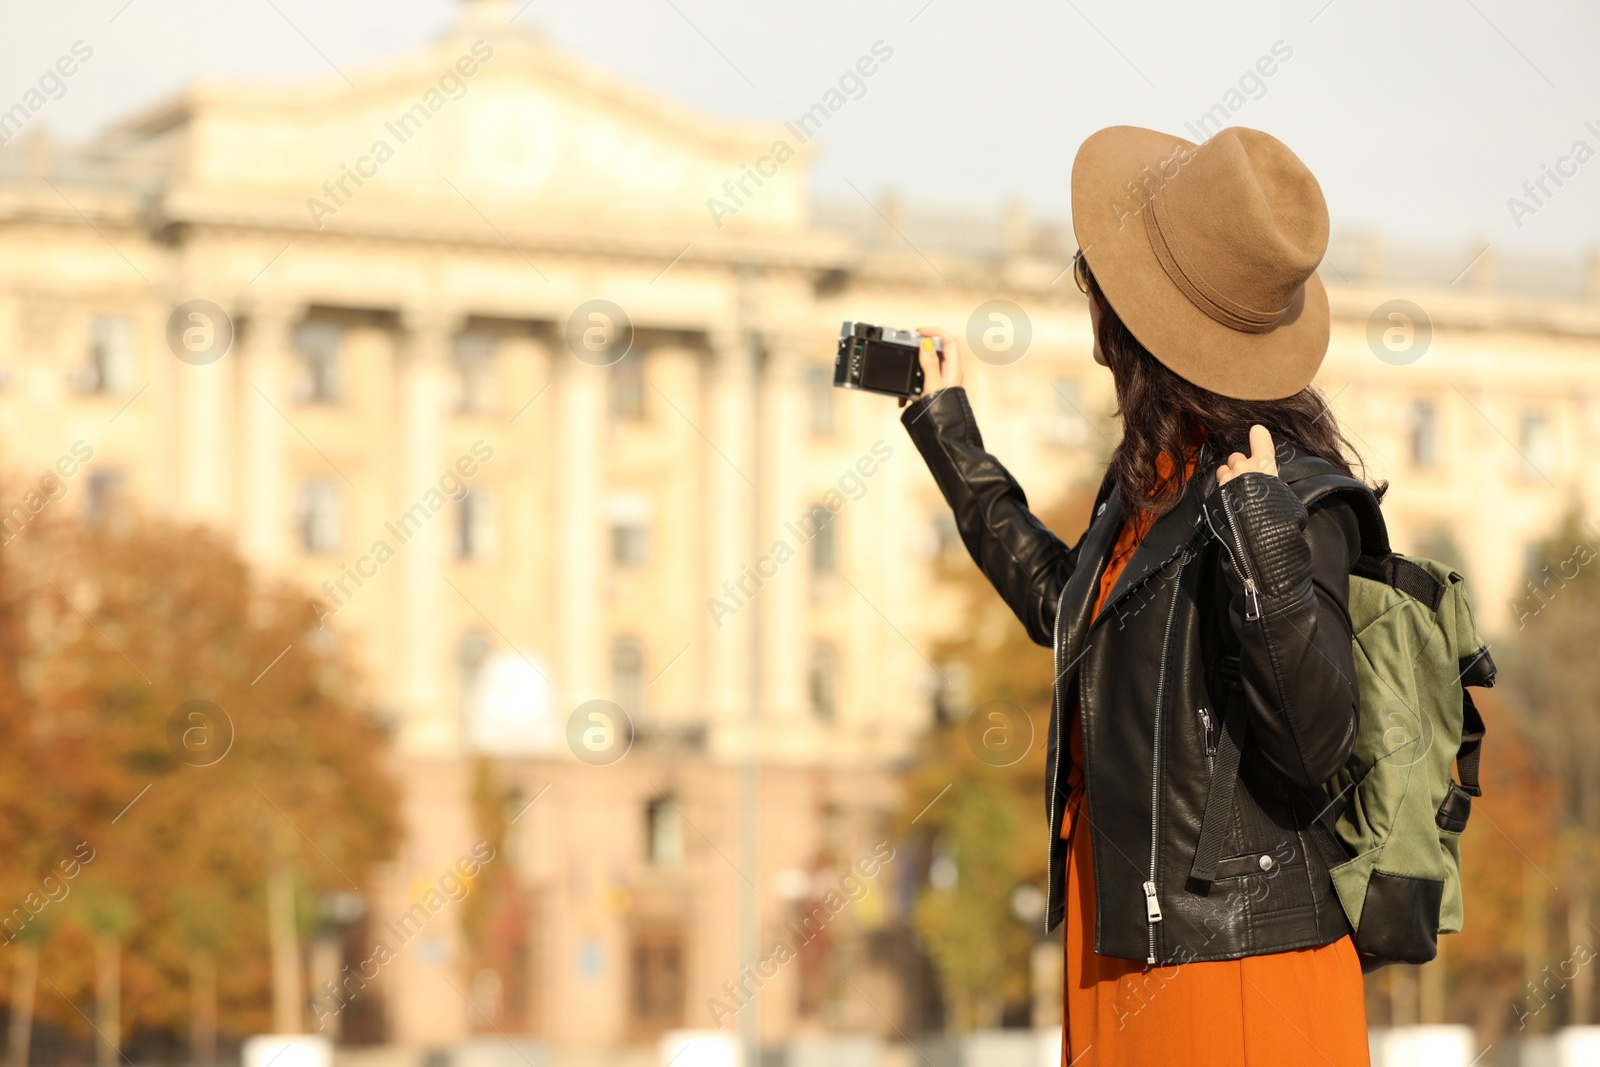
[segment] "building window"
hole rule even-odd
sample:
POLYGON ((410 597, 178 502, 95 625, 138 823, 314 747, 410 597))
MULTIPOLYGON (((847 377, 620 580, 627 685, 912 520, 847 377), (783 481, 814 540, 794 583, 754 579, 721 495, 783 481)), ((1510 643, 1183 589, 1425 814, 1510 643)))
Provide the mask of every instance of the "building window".
POLYGON ((809 432, 814 437, 829 437, 837 432, 837 412, 836 391, 833 385, 833 368, 829 366, 811 366, 806 369, 805 376, 809 432))
POLYGON ((1410 441, 1410 454, 1412 465, 1419 468, 1432 468, 1437 466, 1439 453, 1437 405, 1430 401, 1416 401, 1411 406, 1409 423, 1410 441))
POLYGON ((1056 447, 1072 447, 1083 443, 1089 423, 1083 409, 1082 389, 1080 381, 1074 378, 1059 378, 1052 381, 1051 406, 1045 426, 1044 437, 1046 444, 1056 447))
POLYGON ((639 421, 646 417, 646 386, 642 353, 632 350, 619 361, 609 367, 609 410, 612 418, 623 421, 639 421))
POLYGON ((631 1023, 636 1041, 653 1040, 665 1031, 682 1027, 686 992, 686 973, 682 935, 674 931, 640 931, 633 935, 630 950, 630 975, 629 992, 631 1023))
POLYGON ((612 530, 612 557, 615 564, 622 567, 643 567, 648 561, 648 529, 642 522, 627 520, 613 521, 612 530))
POLYGON ((127 499, 125 478, 119 471, 95 471, 90 475, 84 514, 85 525, 95 526, 116 521, 125 514, 127 499))
POLYGON ((682 863, 684 850, 683 817, 675 802, 666 797, 659 797, 649 803, 646 811, 648 860, 654 866, 666 869, 674 869, 682 863))
POLYGON ((99 315, 91 319, 88 362, 74 378, 80 392, 109 395, 121 395, 133 391, 137 371, 133 321, 129 317, 120 315, 99 315))
POLYGON ((644 660, 643 649, 637 640, 630 638, 622 638, 613 645, 611 671, 613 701, 637 722, 642 716, 645 695, 644 660))
POLYGON ((836 650, 829 644, 819 644, 813 647, 809 669, 808 690, 811 713, 818 721, 829 723, 835 721, 838 708, 838 660, 836 650))
POLYGON ((333 323, 312 321, 301 324, 296 332, 296 350, 300 366, 296 387, 296 397, 300 402, 310 404, 334 404, 340 401, 342 393, 341 347, 343 331, 333 323))
POLYGON ((1547 480, 1554 465, 1554 437, 1553 428, 1547 413, 1540 411, 1526 411, 1521 416, 1519 430, 1519 449, 1522 455, 1522 476, 1531 479, 1547 480))
POLYGON ((302 490, 298 524, 302 548, 307 554, 326 555, 337 553, 342 542, 342 493, 335 483, 318 481, 307 483, 302 490))
POLYGON ((813 573, 819 576, 828 576, 838 573, 838 562, 837 523, 835 517, 824 507, 818 506, 813 508, 805 522, 817 524, 812 542, 813 553, 812 564, 813 573))
POLYGON ((609 502, 612 562, 619 567, 637 568, 647 565, 649 553, 650 501, 644 494, 628 493, 614 495, 609 502))
POLYGON ((496 339, 493 335, 479 331, 470 331, 456 336, 453 351, 453 359, 457 382, 457 411, 464 413, 486 413, 495 410, 497 394, 496 365, 496 339))
POLYGON ((464 634, 459 641, 457 651, 457 664, 460 702, 463 713, 470 713, 477 705, 482 684, 484 671, 491 649, 490 641, 482 631, 472 630, 464 634))
POLYGON ((456 546, 456 557, 463 560, 484 560, 492 558, 498 552, 497 525, 495 519, 495 498, 490 491, 474 487, 457 503, 456 546))

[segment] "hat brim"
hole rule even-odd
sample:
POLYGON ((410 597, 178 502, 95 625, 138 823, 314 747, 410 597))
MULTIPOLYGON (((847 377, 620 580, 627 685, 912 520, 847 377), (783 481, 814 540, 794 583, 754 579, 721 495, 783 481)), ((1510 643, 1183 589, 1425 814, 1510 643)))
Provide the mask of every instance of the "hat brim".
POLYGON ((1167 275, 1151 247, 1146 230, 1144 190, 1168 180, 1182 180, 1182 167, 1173 154, 1196 149, 1195 143, 1150 129, 1120 126, 1100 130, 1086 140, 1077 153, 1071 177, 1072 228, 1102 294, 1136 339, 1169 369, 1197 386, 1239 400, 1274 400, 1290 396, 1309 386, 1327 351, 1330 334, 1329 298, 1320 278, 1314 271, 1283 317, 1273 328, 1257 334, 1236 330, 1218 322, 1194 305, 1167 275))

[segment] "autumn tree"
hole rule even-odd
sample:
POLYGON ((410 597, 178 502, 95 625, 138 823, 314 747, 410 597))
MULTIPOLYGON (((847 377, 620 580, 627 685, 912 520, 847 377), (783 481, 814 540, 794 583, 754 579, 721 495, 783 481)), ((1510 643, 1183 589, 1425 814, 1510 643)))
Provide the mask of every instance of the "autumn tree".
MULTIPOLYGON (((134 518, 90 528, 45 514, 0 550, 0 730, 0 842, 11 862, 0 868, 0 892, 22 934, 11 947, 20 991, 27 961, 18 945, 37 945, 39 1017, 85 1037, 90 1016, 102 1032, 170 1034, 211 1025, 238 1034, 272 1029, 273 968, 269 951, 268 885, 287 887, 292 908, 288 952, 279 951, 277 994, 283 997, 285 960, 299 979, 298 934, 311 901, 330 891, 369 891, 376 866, 397 847, 397 790, 383 767, 385 744, 348 653, 291 589, 262 582, 215 532, 134 518)), ((303 989, 277 1021, 303 1019, 303 989)), ((12 1000, 13 1020, 26 1009, 12 1000)))
POLYGON ((1600 668, 1594 657, 1600 645, 1600 532, 1572 515, 1536 552, 1522 589, 1508 607, 1515 633, 1499 656, 1508 706, 1533 753, 1533 767, 1550 795, 1551 828, 1556 836, 1549 858, 1529 884, 1528 914, 1539 919, 1526 933, 1523 1000, 1536 1007, 1557 1006, 1544 1018, 1580 1025, 1596 1021, 1596 987, 1593 966, 1560 966, 1585 949, 1592 958, 1600 944, 1593 905, 1600 852, 1600 668), (1558 973, 1555 988, 1550 988, 1543 969, 1548 965, 1558 973), (1546 915, 1563 919, 1544 928, 1546 915))
MULTIPOLYGON (((963 610, 952 629, 955 635, 936 649, 935 657, 947 682, 941 695, 942 722, 928 735, 909 775, 898 829, 904 836, 921 839, 933 861, 915 907, 914 928, 937 971, 950 1024, 959 1029, 994 1027, 1007 1018, 1025 1017, 1032 999, 1030 959, 1044 923, 1040 901, 1045 886, 1044 803, 1046 750, 1053 688, 1052 652, 1036 645, 964 552, 953 552, 939 564, 942 576, 955 584, 963 610)), ((1068 543, 1075 543, 1088 523, 1094 489, 1075 490, 1061 505, 1042 512, 1041 519, 1068 543)))

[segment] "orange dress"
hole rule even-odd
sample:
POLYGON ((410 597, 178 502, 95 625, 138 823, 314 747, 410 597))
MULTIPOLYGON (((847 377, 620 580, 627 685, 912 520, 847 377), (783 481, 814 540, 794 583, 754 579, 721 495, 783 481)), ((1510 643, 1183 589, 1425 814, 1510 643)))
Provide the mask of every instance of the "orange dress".
MULTIPOLYGON (((1085 800, 1081 722, 1075 706, 1069 726, 1071 766, 1060 836, 1069 841, 1064 890, 1066 896, 1063 1066, 1078 1067, 1181 1064, 1187 1067, 1275 1067, 1300 1064, 1366 1067, 1369 1063, 1362 971, 1349 936, 1327 945, 1239 959, 1154 967, 1094 953, 1096 906, 1090 837, 1087 823, 1076 833, 1085 800)), ((1094 611, 1096 615, 1151 524, 1143 513, 1126 523, 1101 575, 1094 611)), ((1164 461, 1161 474, 1170 478, 1172 464, 1164 461)))

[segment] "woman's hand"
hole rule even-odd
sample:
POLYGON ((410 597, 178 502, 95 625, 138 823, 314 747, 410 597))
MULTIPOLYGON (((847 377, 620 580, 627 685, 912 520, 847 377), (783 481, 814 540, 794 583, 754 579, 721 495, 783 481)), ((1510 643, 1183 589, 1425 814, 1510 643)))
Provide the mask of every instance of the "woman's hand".
POLYGON ((1251 452, 1249 457, 1236 451, 1229 456, 1226 463, 1217 469, 1217 477, 1219 486, 1246 472, 1257 471, 1273 476, 1278 474, 1274 444, 1269 431, 1261 424, 1251 426, 1249 437, 1251 452))
MULTIPOLYGON (((923 338, 919 350, 919 360, 924 376, 923 395, 928 395, 943 388, 962 385, 964 380, 963 356, 959 342, 953 335, 934 327, 918 326, 917 331, 923 338), (933 349, 933 338, 938 338, 942 346, 942 356, 933 349)), ((907 401, 902 399, 899 406, 904 406, 907 401)))

